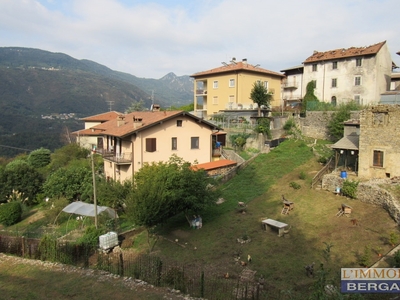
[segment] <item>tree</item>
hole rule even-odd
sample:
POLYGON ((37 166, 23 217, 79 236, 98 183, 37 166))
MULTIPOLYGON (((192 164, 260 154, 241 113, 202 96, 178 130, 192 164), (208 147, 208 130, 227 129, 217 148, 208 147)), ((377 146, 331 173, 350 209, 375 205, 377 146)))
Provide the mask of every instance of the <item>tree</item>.
POLYGON ((28 162, 35 168, 40 168, 48 165, 51 161, 51 152, 49 149, 41 148, 31 152, 28 157, 28 162))
POLYGON ((353 110, 359 110, 360 106, 356 103, 352 101, 345 104, 343 104, 339 105, 338 110, 334 113, 332 115, 330 120, 328 124, 328 129, 330 134, 333 138, 336 141, 342 138, 344 134, 344 121, 346 121, 350 119, 352 109, 353 110))
POLYGON ((317 97, 316 97, 314 93, 315 87, 315 81, 313 80, 309 82, 306 87, 306 93, 303 99, 302 108, 302 112, 305 112, 307 109, 307 102, 318 101, 319 101, 317 97))
POLYGON ((32 204, 36 201, 36 196, 41 190, 43 179, 40 173, 32 166, 26 162, 21 160, 14 160, 8 164, 4 170, 1 174, 0 194, 1 196, 0 202, 5 201, 4 197, 7 197, 11 195, 13 190, 22 193, 24 199, 28 197, 27 204, 32 204))
POLYGON ((144 105, 144 101, 142 99, 139 101, 132 102, 132 103, 125 112, 126 113, 130 113, 136 111, 144 111, 145 109, 144 105))
POLYGON ((148 231, 153 227, 180 213, 184 213, 189 221, 189 214, 199 214, 202 210, 216 202, 217 196, 216 192, 209 185, 212 181, 207 175, 204 170, 196 170, 187 162, 176 156, 172 156, 168 162, 162 162, 146 164, 134 175, 134 183, 130 194, 126 202, 127 210, 127 216, 137 225, 144 226, 148 231))
POLYGON ((258 115, 260 118, 261 114, 261 106, 265 106, 269 107, 270 106, 270 102, 273 98, 273 94, 269 92, 268 91, 267 89, 261 81, 258 81, 254 82, 253 87, 250 94, 250 99, 255 103, 258 105, 258 115))
POLYGON ((60 168, 48 176, 47 180, 43 185, 43 191, 47 197, 54 198, 66 197, 70 202, 74 199, 79 199, 83 201, 87 200, 92 199, 93 193, 93 188, 92 173, 91 169, 88 164, 87 166, 71 165, 71 166, 60 168))

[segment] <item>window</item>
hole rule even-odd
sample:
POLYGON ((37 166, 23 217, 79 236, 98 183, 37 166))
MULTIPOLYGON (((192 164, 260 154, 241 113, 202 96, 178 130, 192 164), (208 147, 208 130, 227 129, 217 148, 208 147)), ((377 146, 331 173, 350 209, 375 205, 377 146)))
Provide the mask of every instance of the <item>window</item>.
POLYGON ((332 69, 337 69, 338 67, 338 63, 339 62, 335 61, 333 62, 332 63, 332 69))
POLYGON ((173 150, 177 150, 177 137, 172 137, 171 141, 172 145, 171 149, 173 150))
POLYGON ((317 71, 317 64, 312 64, 312 71, 315 72, 317 71))
POLYGON ((146 138, 146 152, 155 152, 156 150, 156 138, 146 138))
POLYGON ((269 81, 264 81, 264 87, 268 90, 269 85, 268 82, 269 81))
POLYGON ((191 137, 191 149, 199 149, 199 137, 191 137))
POLYGON ((214 81, 213 84, 213 88, 216 89, 218 88, 218 81, 214 81))
POLYGON ((182 127, 182 120, 177 120, 177 124, 176 122, 177 126, 178 127, 182 127))
POLYGON ((374 149, 373 158, 373 166, 378 167, 383 167, 383 161, 384 155, 383 151, 375 150, 374 149))
POLYGON ((218 96, 213 96, 213 104, 216 105, 218 104, 218 96))
POLYGON ((355 103, 360 104, 360 95, 354 95, 354 101, 355 103))
POLYGON ((361 76, 356 76, 355 79, 355 86, 360 86, 361 84, 361 76))
POLYGON ((362 58, 356 58, 356 66, 358 67, 362 66, 362 58))
POLYGON ((229 82, 229 87, 234 87, 235 85, 235 79, 230 79, 229 82))
POLYGON ((338 79, 334 78, 332 80, 332 88, 336 88, 337 86, 337 80, 338 79))

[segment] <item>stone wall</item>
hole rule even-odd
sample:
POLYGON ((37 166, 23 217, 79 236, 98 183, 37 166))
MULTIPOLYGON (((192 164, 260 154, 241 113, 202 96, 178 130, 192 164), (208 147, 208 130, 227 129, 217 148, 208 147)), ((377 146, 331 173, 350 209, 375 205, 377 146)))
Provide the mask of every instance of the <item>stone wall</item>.
MULTIPOLYGON (((329 122, 334 112, 332 111, 307 111, 305 119, 298 116, 294 117, 296 124, 302 132, 304 136, 310 137, 318 139, 323 139, 328 140, 331 138, 329 134, 328 127, 329 122)), ((354 119, 356 120, 360 119, 360 111, 355 111, 351 113, 350 119, 354 119)))
MULTIPOLYGON (((388 191, 378 186, 378 184, 386 183, 387 184, 391 184, 391 181, 388 179, 373 179, 366 182, 360 182, 358 185, 356 195, 357 200, 366 203, 374 205, 379 206, 386 210, 393 219, 400 225, 400 204, 396 198, 388 191)), ((322 189, 334 192, 337 187, 343 188, 343 182, 347 179, 344 179, 337 175, 333 174, 328 174, 323 177, 322 184, 322 189)))

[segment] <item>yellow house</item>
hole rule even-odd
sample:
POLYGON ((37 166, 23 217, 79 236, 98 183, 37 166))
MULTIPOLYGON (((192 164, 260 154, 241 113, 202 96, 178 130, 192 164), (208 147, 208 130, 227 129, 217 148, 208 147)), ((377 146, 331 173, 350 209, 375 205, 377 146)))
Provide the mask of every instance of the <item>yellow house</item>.
POLYGON ((187 112, 181 111, 142 111, 126 114, 120 114, 111 120, 101 123, 86 130, 89 134, 94 133, 102 138, 102 146, 98 142, 97 152, 103 155, 105 176, 109 179, 117 180, 121 182, 131 178, 144 164, 153 162, 166 161, 174 154, 193 164, 211 162, 216 155, 215 146, 216 139, 220 134, 220 128, 187 112))
POLYGON ((257 81, 261 81, 269 91, 273 93, 273 98, 270 104, 271 108, 277 107, 281 107, 281 82, 284 77, 281 73, 271 71, 247 63, 247 58, 237 62, 234 57, 229 63, 222 63, 223 65, 214 69, 209 70, 196 73, 190 76, 194 79, 194 102, 195 112, 197 116, 207 119, 211 119, 213 115, 225 111, 245 111, 252 110, 257 111, 257 105, 250 99, 250 95, 253 85, 257 81))

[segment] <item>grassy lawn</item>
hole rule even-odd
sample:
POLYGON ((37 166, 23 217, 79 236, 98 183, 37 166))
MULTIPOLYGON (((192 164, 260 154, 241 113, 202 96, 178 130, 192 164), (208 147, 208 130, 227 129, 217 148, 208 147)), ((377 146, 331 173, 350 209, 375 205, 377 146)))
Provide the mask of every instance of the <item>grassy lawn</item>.
POLYGON ((325 191, 310 188, 311 179, 321 167, 317 160, 309 153, 309 149, 292 143, 282 145, 268 154, 262 154, 244 170, 222 187, 225 202, 203 215, 203 227, 199 230, 190 229, 188 224, 180 217, 165 225, 161 233, 169 238, 161 239, 156 245, 156 251, 162 256, 187 264, 212 265, 212 270, 222 275, 228 272, 234 281, 243 268, 234 259, 238 253, 243 261, 247 261, 247 254, 251 255, 253 261, 247 266, 265 278, 272 294, 276 294, 283 290, 302 294, 309 291, 310 286, 315 280, 306 276, 305 266, 314 263, 317 271, 322 262, 329 271, 332 278, 338 277, 341 267, 359 267, 359 256, 363 254, 366 246, 371 248, 369 263, 374 263, 378 258, 375 248, 386 254, 391 248, 387 240, 391 232, 398 232, 398 226, 383 209, 325 191), (271 218, 291 225, 290 234, 279 238, 276 231, 262 229, 261 222, 262 218, 271 218), (283 194, 296 205, 289 215, 281 215, 283 194), (342 203, 352 206, 353 211, 350 217, 344 216, 337 218, 336 214, 342 203), (323 254, 327 245, 332 245, 329 262, 325 260, 323 254), (238 212, 238 201, 247 202, 247 208, 245 213, 238 212), (251 239, 251 243, 239 244, 236 240, 246 235, 251 239), (290 182, 295 182, 302 187, 298 190, 290 187, 290 182), (355 217, 360 225, 354 225, 349 221, 355 217), (180 245, 173 243, 177 238, 180 245))

